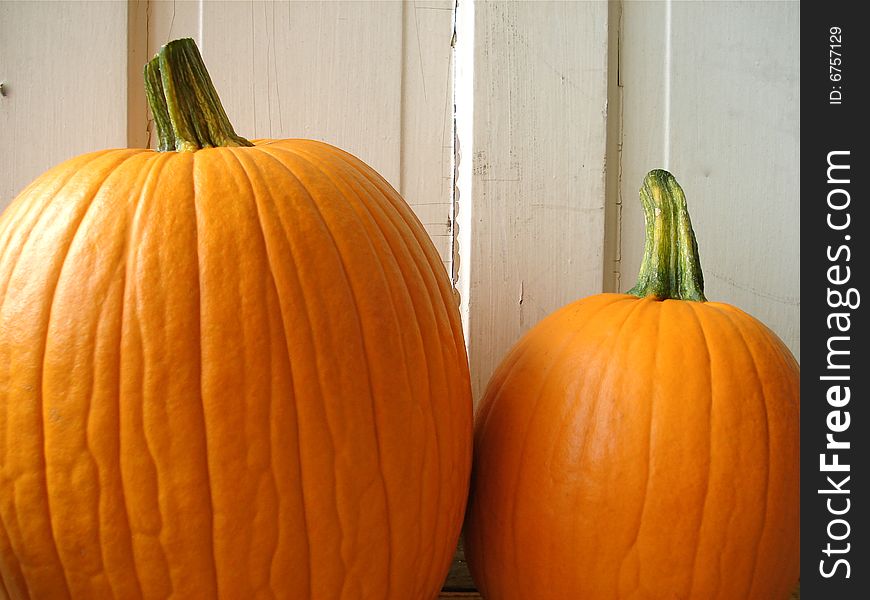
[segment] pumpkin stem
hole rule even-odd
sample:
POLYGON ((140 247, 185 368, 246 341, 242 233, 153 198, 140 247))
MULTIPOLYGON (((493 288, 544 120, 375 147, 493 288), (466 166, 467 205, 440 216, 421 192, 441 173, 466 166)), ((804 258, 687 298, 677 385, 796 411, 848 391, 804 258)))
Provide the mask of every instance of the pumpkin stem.
POLYGON ((672 174, 664 170, 652 170, 645 178, 640 191, 640 198, 645 217, 646 236, 644 254, 636 285, 627 293, 642 297, 653 297, 659 300, 674 299, 705 302, 703 278, 695 235, 692 228, 684 193, 672 174))
POLYGON ((163 46, 145 68, 145 82, 146 94, 157 129, 159 151, 194 151, 204 148, 223 146, 252 146, 252 143, 236 134, 225 112, 194 40, 186 38, 172 41, 163 46))

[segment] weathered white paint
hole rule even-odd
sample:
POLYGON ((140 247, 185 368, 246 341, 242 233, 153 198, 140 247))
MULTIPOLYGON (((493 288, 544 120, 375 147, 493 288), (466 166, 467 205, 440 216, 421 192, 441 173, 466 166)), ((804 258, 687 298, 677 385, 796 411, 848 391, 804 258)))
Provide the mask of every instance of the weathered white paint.
POLYGON ((126 59, 127 89, 127 145, 130 147, 145 148, 150 146, 149 116, 146 107, 147 103, 143 82, 143 74, 144 66, 151 57, 149 53, 148 40, 149 1, 145 0, 127 0, 127 55, 126 59))
MULTIPOLYGON (((472 157, 463 149, 463 160, 473 160, 470 275, 468 338, 474 393, 478 400, 493 370, 522 333, 563 304, 602 290, 605 184, 608 6, 603 2, 544 2, 540 3, 478 2, 475 6, 474 125, 472 157)), ((466 199, 460 198, 460 212, 466 199)))
POLYGON ((620 73, 623 96, 622 172, 620 189, 622 205, 620 279, 618 290, 632 287, 643 249, 643 219, 636 193, 647 170, 667 164, 686 190, 693 223, 698 239, 708 298, 735 304, 773 328, 799 359, 800 347, 800 258, 799 171, 800 163, 799 38, 800 8, 798 2, 673 2, 668 26, 668 5, 663 2, 625 2, 624 7, 620 73))
POLYGON ((453 209, 452 205, 453 165, 453 51, 452 46, 454 9, 455 3, 451 0, 429 0, 404 4, 404 52, 402 77, 401 178, 400 191, 422 221, 433 240, 448 270, 452 261, 453 243, 453 209))
POLYGON ((48 2, 0 1, 0 81, 5 81, 6 95, 0 98, 0 211, 28 184, 50 167, 76 155, 89 151, 126 145, 127 100, 126 94, 127 68, 127 7, 125 3, 102 3, 82 1, 48 2))
POLYGON ((153 54, 165 42, 180 37, 196 38, 226 109, 239 134, 252 138, 304 137, 323 140, 355 154, 382 174, 406 199, 426 227, 448 269, 452 250, 451 205, 452 106, 451 53, 453 2, 446 0, 407 2, 253 2, 246 0, 227 2, 150 2, 148 25, 149 54, 153 54))

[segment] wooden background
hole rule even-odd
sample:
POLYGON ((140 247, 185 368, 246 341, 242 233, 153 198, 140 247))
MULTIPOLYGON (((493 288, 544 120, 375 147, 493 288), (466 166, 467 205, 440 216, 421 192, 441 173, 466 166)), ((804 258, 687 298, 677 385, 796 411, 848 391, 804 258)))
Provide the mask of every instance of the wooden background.
POLYGON ((346 148, 376 168, 403 194, 427 228, 460 294, 475 396, 478 400, 494 367, 519 336, 545 315, 573 299, 603 291, 624 291, 633 285, 642 249, 642 219, 636 192, 646 171, 660 167, 672 169, 687 192, 711 299, 734 303, 767 323, 800 359, 799 140, 799 2, 552 2, 458 1, 442 0, 403 2, 118 1, 105 3, 73 0, 65 2, 0 1, 0 156, 0 209, 40 172, 72 155, 104 147, 147 146, 150 139, 141 75, 143 63, 167 40, 188 36, 197 39, 236 131, 248 137, 312 137, 346 148))

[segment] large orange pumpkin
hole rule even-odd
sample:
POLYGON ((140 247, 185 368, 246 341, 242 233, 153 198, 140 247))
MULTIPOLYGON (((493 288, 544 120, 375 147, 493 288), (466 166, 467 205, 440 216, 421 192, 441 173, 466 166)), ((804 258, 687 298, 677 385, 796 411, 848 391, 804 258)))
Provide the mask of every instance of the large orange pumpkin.
POLYGON ((0 596, 18 599, 253 598, 410 600, 436 597, 449 566, 464 512, 471 458, 470 387, 462 333, 448 278, 426 233, 400 196, 361 160, 324 143, 302 140, 248 142, 233 133, 191 40, 169 44, 148 68, 150 96, 164 151, 108 150, 77 157, 47 172, 26 189, 3 214, 0 231, 0 596))
POLYGON ((646 250, 638 285, 628 294, 599 294, 568 305, 539 323, 512 349, 491 380, 476 419, 473 478, 466 533, 466 554, 474 578, 487 600, 614 600, 618 599, 775 600, 787 598, 797 582, 799 566, 799 366, 781 341, 760 322, 731 305, 705 301, 696 245, 682 191, 669 172, 652 171, 640 191, 647 220, 646 250))

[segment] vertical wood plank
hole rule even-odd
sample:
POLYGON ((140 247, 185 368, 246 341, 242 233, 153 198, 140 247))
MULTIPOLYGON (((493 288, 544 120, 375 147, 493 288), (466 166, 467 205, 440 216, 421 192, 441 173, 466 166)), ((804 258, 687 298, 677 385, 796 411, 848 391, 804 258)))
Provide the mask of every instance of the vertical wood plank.
POLYGON ((150 57, 148 53, 148 0, 127 0, 127 66, 126 70, 127 88, 127 147, 149 148, 150 144, 149 117, 144 86, 144 66, 150 57))
POLYGON ((800 353, 799 80, 799 3, 672 3, 669 27, 667 3, 627 2, 624 6, 624 46, 621 56, 624 110, 621 194, 623 198, 620 274, 623 291, 634 283, 643 248, 643 218, 636 194, 646 170, 666 166, 675 174, 687 193, 706 280, 707 297, 737 305, 770 326, 799 358, 800 353))
POLYGON ((189 37, 195 39, 204 53, 204 49, 200 32, 200 14, 203 7, 202 0, 143 0, 146 4, 145 36, 147 40, 147 58, 153 56, 161 46, 174 39, 189 37))
POLYGON ((607 131, 605 226, 603 254, 603 292, 621 292, 619 271, 621 244, 622 199, 620 185, 622 173, 621 157, 623 138, 623 91, 621 78, 622 74, 619 67, 621 49, 623 42, 623 1, 608 2, 608 110, 606 127, 607 131))
POLYGON ((126 79, 127 69, 127 7, 125 3, 100 3, 80 1, 42 3, 13 1, 0 3, 0 79, 6 82, 6 96, 0 98, 0 202, 0 211, 31 181, 53 165, 84 152, 126 145, 127 117, 126 79))
POLYGON ((452 223, 453 143, 452 49, 454 2, 450 0, 427 0, 407 3, 404 8, 404 54, 402 78, 402 113, 400 170, 401 174, 401 193, 425 226, 447 269, 450 269, 454 228, 452 223))
POLYGON ((478 2, 475 6, 475 60, 473 160, 469 306, 469 349, 475 397, 478 401, 493 370, 521 334, 551 312, 570 301, 602 290, 607 90, 608 5, 602 2, 536 3, 478 2))
POLYGON ((356 155, 376 169, 395 187, 400 188, 403 19, 401 3, 333 2, 295 2, 289 3, 230 2, 205 4, 203 22, 203 53, 228 111, 240 132, 252 138, 281 137, 303 137, 327 141, 356 155))

